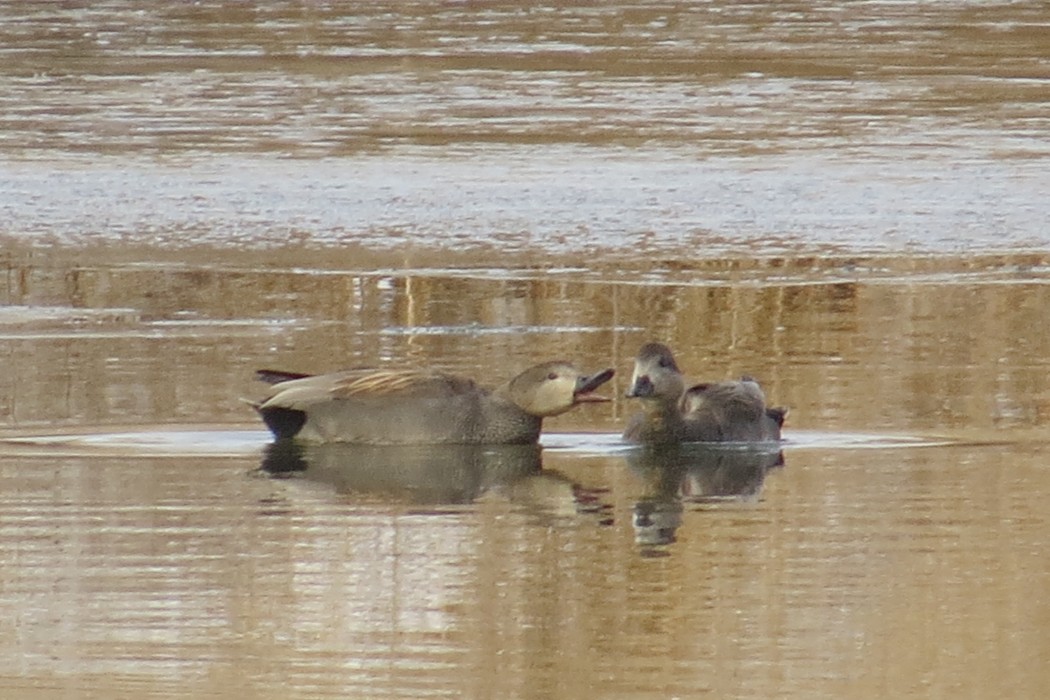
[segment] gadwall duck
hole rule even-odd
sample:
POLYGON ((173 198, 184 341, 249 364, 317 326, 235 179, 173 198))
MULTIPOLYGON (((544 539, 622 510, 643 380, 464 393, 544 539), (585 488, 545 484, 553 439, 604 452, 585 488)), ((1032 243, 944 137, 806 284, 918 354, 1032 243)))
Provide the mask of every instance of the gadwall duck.
POLYGON ((756 381, 749 377, 743 377, 738 381, 697 384, 688 387, 670 349, 661 343, 648 343, 641 348, 636 358, 629 397, 643 399, 644 412, 633 417, 624 432, 624 438, 632 442, 647 443, 710 442, 778 442, 786 410, 766 407, 764 394, 756 381))
POLYGON ((559 415, 582 403, 609 400, 591 393, 614 376, 612 368, 593 375, 584 375, 569 362, 555 361, 535 365, 493 390, 482 388, 471 379, 431 370, 393 370, 357 369, 315 376, 261 369, 256 376, 274 386, 268 398, 253 405, 277 440, 296 439, 305 443, 428 444, 524 444, 537 442, 544 417, 559 415))

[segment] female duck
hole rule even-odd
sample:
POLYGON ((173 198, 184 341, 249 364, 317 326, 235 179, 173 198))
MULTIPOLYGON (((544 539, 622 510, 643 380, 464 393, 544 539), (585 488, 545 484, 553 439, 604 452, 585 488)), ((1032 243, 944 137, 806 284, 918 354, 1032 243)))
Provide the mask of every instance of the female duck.
POLYGON ((766 408, 764 394, 757 382, 746 376, 739 381, 698 384, 688 387, 668 346, 658 343, 649 343, 641 348, 636 358, 631 386, 626 396, 643 399, 643 412, 633 417, 624 432, 624 438, 633 442, 650 443, 707 442, 765 442, 778 441, 786 410, 779 408, 766 408))

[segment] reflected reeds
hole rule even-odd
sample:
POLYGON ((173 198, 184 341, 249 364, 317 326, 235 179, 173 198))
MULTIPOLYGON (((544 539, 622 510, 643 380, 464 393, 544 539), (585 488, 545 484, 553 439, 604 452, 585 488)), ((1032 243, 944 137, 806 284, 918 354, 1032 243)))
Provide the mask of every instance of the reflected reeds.
MULTIPOLYGON (((252 369, 277 363, 294 371, 323 372, 353 366, 429 365, 480 378, 483 384, 497 384, 519 367, 556 357, 626 370, 640 344, 652 339, 671 344, 690 378, 707 381, 748 374, 760 380, 771 402, 791 408, 785 435, 793 428, 865 431, 909 430, 956 435, 965 425, 968 438, 988 438, 1005 429, 1036 429, 1050 404, 1050 377, 1039 349, 1050 345, 1050 326, 1043 322, 1043 309, 1050 307, 1050 287, 1038 269, 994 259, 986 271, 972 268, 956 280, 940 271, 844 281, 838 271, 816 270, 779 281, 740 271, 727 279, 703 268, 646 284, 626 282, 610 271, 607 279, 575 279, 533 271, 508 271, 509 277, 432 270, 313 271, 204 267, 9 264, 0 295, 14 310, 0 318, 0 344, 12 370, 0 396, 9 425, 141 422, 249 422, 255 419, 236 399, 253 395, 252 369)), ((594 406, 554 420, 550 429, 619 431, 632 408, 621 398, 623 377, 614 378, 612 408, 594 406)))

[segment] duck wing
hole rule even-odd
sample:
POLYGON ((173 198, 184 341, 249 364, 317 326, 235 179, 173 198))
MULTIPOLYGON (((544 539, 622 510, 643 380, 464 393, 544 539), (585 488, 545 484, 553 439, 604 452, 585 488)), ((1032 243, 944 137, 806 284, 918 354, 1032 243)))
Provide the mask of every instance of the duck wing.
POLYGON ((366 401, 370 399, 389 401, 401 399, 447 399, 478 391, 476 383, 469 379, 437 371, 417 370, 356 369, 322 375, 308 376, 282 381, 274 385, 271 395, 262 404, 262 408, 279 407, 302 410, 319 403, 344 400, 357 400, 366 401))
POLYGON ((710 413, 715 415, 720 422, 732 423, 758 420, 765 414, 765 402, 764 395, 756 383, 749 381, 697 384, 687 390, 686 395, 689 400, 683 407, 691 414, 710 413))

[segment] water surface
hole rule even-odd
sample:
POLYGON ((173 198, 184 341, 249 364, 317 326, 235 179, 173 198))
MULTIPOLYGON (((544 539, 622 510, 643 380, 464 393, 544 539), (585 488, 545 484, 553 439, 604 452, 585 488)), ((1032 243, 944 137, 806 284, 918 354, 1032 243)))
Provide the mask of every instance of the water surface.
POLYGON ((1045 2, 928 3, 442 3, 4 3, 0 10, 0 630, 0 695, 23 698, 318 697, 617 698, 1045 697, 1050 691, 1046 557, 1050 392, 1050 199, 1047 10, 1045 2), (540 450, 327 450, 275 455, 245 398, 258 398, 255 367, 315 372, 356 365, 438 367, 497 383, 533 362, 557 357, 619 372, 607 392, 614 400, 549 420, 540 450), (634 406, 623 397, 634 352, 650 338, 672 344, 685 371, 700 380, 752 374, 789 416, 781 449, 693 449, 662 455, 624 445, 617 436, 634 406))
POLYGON ((716 255, 827 249, 958 252, 982 248, 1046 248, 1047 71, 1046 8, 1042 2, 834 3, 808 8, 771 3, 620 4, 377 2, 349 8, 339 4, 284 2, 239 7, 217 2, 129 7, 111 2, 50 4, 12 2, 0 9, 0 154, 0 216, 11 220, 10 233, 36 241, 181 246, 191 242, 276 248, 290 242, 403 250, 407 245, 567 253, 629 246, 637 255, 716 255))

